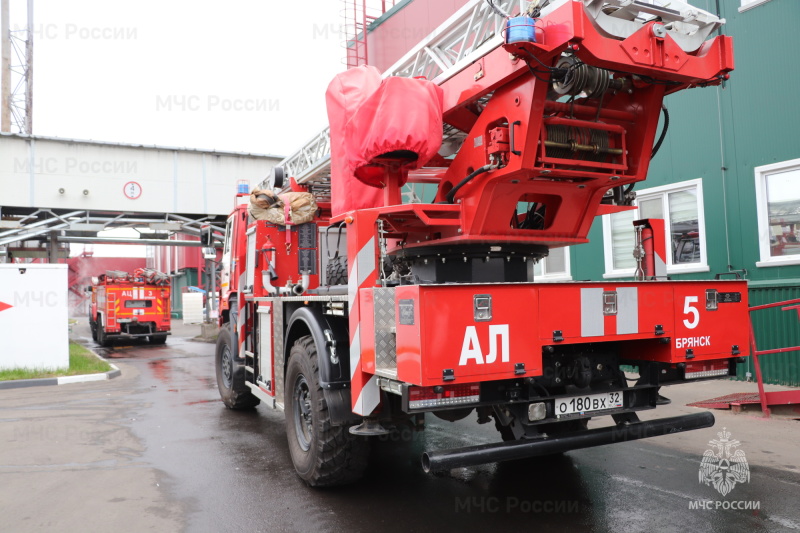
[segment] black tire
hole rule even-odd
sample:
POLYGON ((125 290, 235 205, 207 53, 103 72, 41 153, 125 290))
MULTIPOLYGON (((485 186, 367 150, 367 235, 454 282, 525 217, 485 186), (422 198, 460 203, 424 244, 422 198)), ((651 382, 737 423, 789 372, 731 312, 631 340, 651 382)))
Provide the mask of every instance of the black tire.
POLYGON ((90 319, 89 322, 92 338, 95 342, 98 340, 97 325, 95 321, 90 319))
POLYGON ((167 339, 167 335, 149 335, 148 338, 149 343, 155 345, 160 345, 165 343, 167 339))
POLYGON ((111 342, 107 335, 105 330, 104 325, 101 320, 98 320, 96 328, 97 330, 97 342, 100 346, 105 347, 110 346, 111 342))
POLYGON ((221 329, 217 340, 215 361, 217 382, 221 398, 227 407, 233 409, 252 409, 259 404, 260 400, 251 393, 245 382, 245 368, 235 360, 238 353, 238 347, 230 327, 227 325, 221 329))
POLYGON ((340 257, 329 259, 326 269, 326 280, 328 285, 346 285, 348 282, 347 267, 347 257, 340 257))
POLYGON ((312 336, 304 336, 296 341, 290 352, 285 389, 285 405, 286 427, 290 453, 297 473, 308 485, 317 487, 339 485, 353 482, 361 478, 367 466, 369 450, 369 443, 366 438, 351 435, 347 426, 332 426, 328 409, 319 380, 317 352, 312 336))

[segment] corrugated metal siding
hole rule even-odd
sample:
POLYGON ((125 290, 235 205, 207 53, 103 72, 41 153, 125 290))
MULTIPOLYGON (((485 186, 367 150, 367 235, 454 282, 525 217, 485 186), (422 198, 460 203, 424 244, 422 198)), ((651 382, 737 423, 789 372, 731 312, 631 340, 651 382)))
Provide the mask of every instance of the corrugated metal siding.
MULTIPOLYGON (((777 308, 753 312, 753 321, 758 350, 770 349, 800 345, 800 321, 796 310, 783 311, 777 308)), ((777 384, 789 386, 800 386, 800 352, 790 352, 760 356, 762 375, 765 383, 777 384)), ((800 285, 792 286, 774 286, 756 287, 749 290, 750 305, 758 305, 800 298, 800 285)), ((744 380, 748 371, 751 375, 751 379, 755 380, 755 372, 752 359, 748 357, 747 362, 737 366, 737 379, 744 380)))

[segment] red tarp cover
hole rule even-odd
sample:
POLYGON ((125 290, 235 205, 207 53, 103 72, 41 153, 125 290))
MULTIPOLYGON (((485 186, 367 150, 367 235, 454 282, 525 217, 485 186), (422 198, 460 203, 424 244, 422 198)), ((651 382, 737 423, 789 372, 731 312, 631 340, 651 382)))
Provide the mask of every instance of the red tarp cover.
POLYGON ((326 94, 327 109, 330 126, 331 154, 331 189, 332 215, 335 216, 351 210, 382 206, 384 193, 379 189, 361 183, 349 169, 346 158, 345 139, 345 128, 348 121, 363 102, 379 87, 381 80, 379 71, 374 67, 365 66, 350 69, 337 75, 329 85, 326 94))
MULTIPOLYGON (((393 77, 382 81, 377 68, 365 66, 351 69, 337 75, 327 89, 326 98, 331 140, 331 177, 332 215, 337 216, 351 210, 383 206, 384 197, 379 180, 371 180, 369 186, 356 178, 355 172, 371 164, 374 158, 390 152, 409 151, 417 153, 418 159, 404 168, 411 169, 420 168, 436 154, 441 144, 443 95, 441 88, 427 80, 393 77)), ((363 173, 362 177, 374 176, 381 177, 381 173, 373 174, 363 173)))
POLYGON ((418 169, 428 162, 439 150, 442 139, 442 120, 443 92, 440 87, 424 79, 389 77, 363 102, 348 122, 345 131, 345 142, 349 171, 370 185, 382 187, 381 173, 358 172, 372 163, 372 159, 390 152, 407 151, 416 153, 419 158, 404 167, 408 169, 418 169))

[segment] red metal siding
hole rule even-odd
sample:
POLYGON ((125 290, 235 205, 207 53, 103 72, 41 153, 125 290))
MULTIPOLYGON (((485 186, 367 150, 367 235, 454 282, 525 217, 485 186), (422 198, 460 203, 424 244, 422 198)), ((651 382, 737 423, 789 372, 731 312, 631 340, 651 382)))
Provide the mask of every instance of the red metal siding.
POLYGON ((383 71, 387 69, 465 4, 468 0, 414 0, 389 17, 368 34, 368 63, 383 71))

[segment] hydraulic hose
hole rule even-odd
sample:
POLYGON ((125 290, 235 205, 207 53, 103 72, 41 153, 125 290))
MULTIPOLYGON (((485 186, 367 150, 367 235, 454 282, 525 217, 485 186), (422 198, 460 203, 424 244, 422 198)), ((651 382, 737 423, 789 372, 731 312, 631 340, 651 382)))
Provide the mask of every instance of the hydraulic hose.
MULTIPOLYGON (((662 105, 662 110, 664 117, 664 124, 662 130, 658 139, 651 152, 651 160, 655 157, 661 147, 664 140, 669 127, 669 115, 668 111, 666 107, 662 105)), ((624 194, 627 195, 632 191, 634 185, 632 182, 625 190, 624 194)))
POLYGON ((655 157, 659 150, 665 138, 669 125, 669 114, 667 108, 664 106, 662 106, 662 111, 664 115, 664 124, 660 135, 658 140, 654 146, 651 155, 651 159, 655 157))
POLYGON ((455 196, 459 189, 468 183, 477 176, 481 174, 498 168, 497 164, 491 164, 479 168, 471 173, 462 180, 449 191, 446 196, 447 203, 453 204, 454 202, 455 196))

